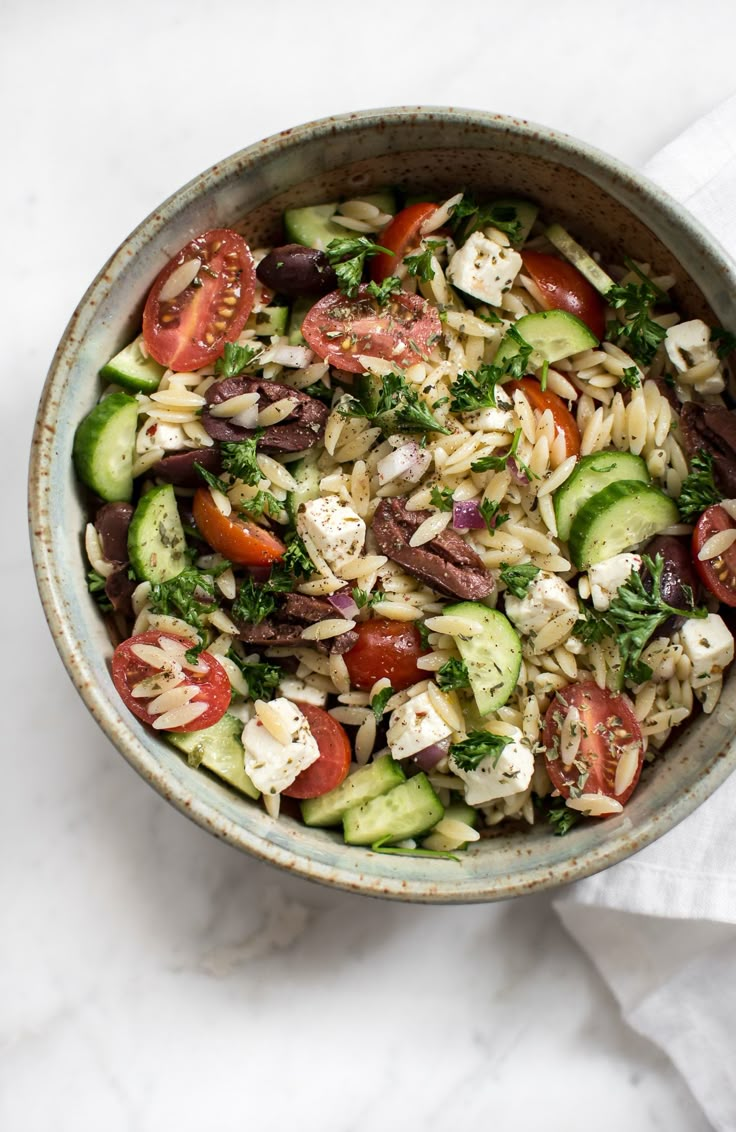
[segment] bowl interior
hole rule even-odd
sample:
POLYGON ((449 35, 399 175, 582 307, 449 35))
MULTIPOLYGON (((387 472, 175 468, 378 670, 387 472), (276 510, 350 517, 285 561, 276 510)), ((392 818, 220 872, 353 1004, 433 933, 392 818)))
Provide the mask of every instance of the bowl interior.
POLYGON ((552 838, 546 828, 500 833, 462 855, 462 863, 388 856, 344 846, 337 833, 310 830, 287 818, 276 821, 204 772, 189 768, 178 753, 122 711, 108 672, 110 641, 86 589, 81 533, 85 517, 70 463, 74 427, 100 394, 99 367, 138 332, 143 302, 153 279, 168 258, 193 236, 211 227, 236 227, 256 246, 280 240, 282 209, 393 185, 448 196, 461 188, 485 195, 495 192, 527 196, 611 262, 628 253, 678 277, 674 298, 681 312, 731 326, 736 323, 734 276, 730 263, 717 246, 674 202, 610 159, 567 138, 509 119, 467 111, 395 110, 336 118, 293 130, 243 151, 198 177, 149 217, 112 257, 79 305, 56 355, 41 402, 31 463, 31 527, 39 588, 54 639, 81 695, 112 741, 154 787, 201 824, 239 847, 310 878, 374 894, 419 900, 453 901, 495 899, 573 880, 628 856, 686 815, 728 775, 736 759, 730 743, 736 717, 733 677, 714 715, 699 718, 648 771, 622 817, 577 825, 565 838, 552 838))

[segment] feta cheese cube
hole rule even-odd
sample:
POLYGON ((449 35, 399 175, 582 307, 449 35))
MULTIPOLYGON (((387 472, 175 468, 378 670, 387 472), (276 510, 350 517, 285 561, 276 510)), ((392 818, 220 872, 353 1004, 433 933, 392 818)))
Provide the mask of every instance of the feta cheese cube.
POLYGON ((339 574, 340 569, 360 555, 364 547, 366 532, 365 521, 349 506, 344 504, 335 496, 326 496, 308 501, 302 505, 297 516, 297 529, 300 536, 308 535, 314 543, 317 550, 335 573, 339 574))
POLYGON ((278 686, 278 695, 291 701, 308 703, 323 708, 327 705, 328 693, 321 690, 292 675, 284 675, 278 686))
POLYGON ((514 727, 509 729, 512 733, 509 737, 509 741, 498 756, 492 755, 485 758, 475 768, 467 770, 457 765, 452 756, 449 761, 450 770, 466 783, 465 800, 470 805, 479 805, 516 794, 527 789, 531 781, 534 768, 534 756, 521 731, 514 727))
POLYGON ((394 758, 400 760, 411 756, 434 744, 450 737, 452 730, 434 708, 426 692, 414 697, 392 712, 387 733, 388 745, 394 758))
POLYGON ((480 231, 475 231, 452 257, 448 265, 447 276, 451 283, 462 291, 494 306, 500 306, 504 292, 509 290, 522 266, 522 258, 515 250, 500 245, 486 236, 480 231))
POLYGON ((695 690, 708 684, 721 677, 725 668, 734 660, 734 639, 722 618, 716 614, 710 614, 704 619, 690 618, 680 631, 680 640, 684 651, 691 663, 690 683, 695 690))
POLYGON ((595 609, 599 611, 607 610, 618 591, 634 570, 639 570, 642 564, 642 559, 640 555, 631 553, 621 553, 588 568, 588 577, 592 601, 595 609))
POLYGON ((299 774, 317 760, 320 752, 306 718, 296 705, 284 697, 273 699, 268 706, 278 716, 278 721, 288 738, 288 742, 282 742, 271 733, 257 715, 251 719, 244 728, 242 738, 245 754, 244 764, 246 773, 257 788, 265 794, 277 794, 292 784, 299 774))
POLYGON ((508 592, 504 595, 506 614, 522 635, 535 636, 545 629, 545 647, 555 647, 569 635, 579 615, 577 598, 574 590, 563 580, 556 575, 541 570, 529 585, 526 595, 520 599, 508 592))

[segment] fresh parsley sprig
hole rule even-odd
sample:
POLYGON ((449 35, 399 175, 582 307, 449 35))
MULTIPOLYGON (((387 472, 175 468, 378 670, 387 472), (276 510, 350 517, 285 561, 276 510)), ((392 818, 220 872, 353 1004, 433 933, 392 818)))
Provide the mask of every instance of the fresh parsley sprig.
POLYGON ((264 478, 257 462, 257 444, 264 430, 259 429, 250 437, 242 441, 221 443, 220 448, 223 470, 235 479, 239 479, 250 486, 256 486, 264 478))
POLYGON ((422 250, 415 254, 404 257, 404 263, 410 276, 419 278, 422 282, 428 282, 434 279, 435 273, 432 261, 435 251, 443 246, 443 240, 428 240, 422 250))
POLYGON ((487 758, 491 757, 495 768, 504 749, 510 741, 509 737, 498 735, 485 731, 473 731, 463 740, 450 746, 449 753, 450 757, 460 769, 469 771, 477 768, 479 764, 487 758))
POLYGON ((364 266, 366 259, 382 253, 394 255, 392 251, 375 243, 364 236, 338 237, 328 242, 325 252, 330 263, 334 266, 340 290, 352 299, 356 296, 362 280, 364 266))
POLYGON ((471 471, 480 473, 491 471, 500 471, 506 468, 509 461, 513 459, 516 465, 530 480, 537 477, 526 464, 518 458, 517 453, 522 434, 522 429, 518 427, 514 433, 511 445, 507 452, 500 456, 490 455, 481 458, 471 463, 471 471))
POLYGON ((368 294, 376 299, 380 307, 387 305, 391 298, 391 296, 402 289, 401 280, 395 276, 389 276, 380 283, 369 282, 366 289, 368 294))
POLYGON ((438 686, 441 690, 446 692, 463 689, 470 686, 469 674, 465 662, 455 658, 450 658, 437 670, 436 681, 438 686))
POLYGON ((366 418, 387 433, 404 432, 436 432, 447 435, 451 432, 433 414, 428 406, 402 376, 393 373, 380 377, 380 386, 377 397, 367 394, 362 397, 349 397, 340 407, 339 412, 346 417, 366 418))
POLYGON ((522 229, 516 210, 513 206, 496 204, 479 205, 470 195, 465 194, 452 211, 450 225, 453 233, 458 234, 463 242, 475 231, 481 228, 493 227, 507 235, 513 243, 519 239, 522 229))
POLYGON ((719 359, 724 360, 730 353, 736 349, 736 335, 722 327, 712 327, 710 336, 712 342, 716 343, 716 352, 719 359))
POLYGON ((370 701, 370 707, 377 721, 381 720, 385 712, 387 703, 395 693, 392 687, 388 686, 376 694, 370 701))
POLYGON ((638 284, 632 282, 624 285, 615 284, 606 293, 605 297, 608 304, 616 310, 621 310, 627 318, 622 322, 610 321, 607 328, 607 334, 611 341, 624 344, 633 358, 640 364, 650 364, 666 334, 666 330, 651 318, 651 309, 665 297, 664 293, 636 268, 642 282, 638 284))
POLYGON ((624 368, 623 373, 619 380, 621 385, 627 389, 635 389, 641 387, 641 380, 639 368, 634 366, 624 368))
POLYGON ((259 584, 249 575, 244 578, 239 587, 231 608, 232 617, 248 624, 257 625, 274 612, 277 606, 276 598, 272 589, 268 583, 259 584))
POLYGON ((441 488, 437 486, 433 486, 430 493, 430 499, 431 505, 441 512, 448 512, 453 510, 454 502, 452 489, 448 488, 441 488))
POLYGON ((510 514, 500 512, 500 502, 488 499, 484 499, 479 506, 480 512, 484 520, 489 533, 494 534, 497 529, 503 524, 510 520, 510 514))
POLYGON ((701 448, 691 457, 689 474, 685 477, 677 504, 682 521, 686 523, 694 523, 708 507, 721 501, 723 496, 715 484, 712 454, 701 448))
POLYGON ((215 372, 219 375, 228 378, 239 376, 250 364, 260 351, 260 348, 254 348, 246 345, 242 346, 236 343, 226 342, 223 354, 215 363, 215 372))
POLYGON ((500 579, 505 584, 507 591, 516 597, 521 599, 525 597, 531 583, 540 572, 540 568, 530 563, 525 564, 513 565, 502 563, 500 574, 500 579))
POLYGON ((270 700, 274 698, 275 692, 284 674, 283 669, 276 665, 269 662, 249 662, 244 660, 234 649, 230 649, 227 655, 235 663, 242 673, 248 685, 248 692, 251 699, 270 700))

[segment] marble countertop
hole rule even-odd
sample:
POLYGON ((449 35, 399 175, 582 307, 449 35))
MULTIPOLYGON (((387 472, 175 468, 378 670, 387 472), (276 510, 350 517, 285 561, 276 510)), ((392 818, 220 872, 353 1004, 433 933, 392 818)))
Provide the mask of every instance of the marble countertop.
POLYGON ((558 923, 547 896, 493 906, 426 908, 383 903, 311 886, 241 856, 183 819, 136 777, 98 730, 68 681, 47 632, 31 575, 24 516, 25 469, 33 415, 53 349, 78 298, 109 253, 159 201, 213 161, 277 129, 340 110, 407 103, 470 105, 517 114, 575 134, 636 164, 731 92, 736 9, 728 2, 612 0, 604 8, 582 0, 526 1, 522 18, 478 0, 461 7, 338 3, 202 4, 39 0, 34 4, 9 3, 0 14, 0 102, 6 110, 4 152, 12 157, 0 184, 10 265, 2 273, 5 356, 1 452, 13 491, 6 493, 2 564, 5 634, 1 657, 4 707, 0 968, 0 1126, 4 1132, 153 1132, 161 1129, 355 1132, 484 1127, 522 1131, 587 1127, 592 1111, 597 1132, 699 1132, 709 1127, 665 1057, 622 1025, 614 1000, 558 923), (707 36, 707 67, 691 47, 707 36))

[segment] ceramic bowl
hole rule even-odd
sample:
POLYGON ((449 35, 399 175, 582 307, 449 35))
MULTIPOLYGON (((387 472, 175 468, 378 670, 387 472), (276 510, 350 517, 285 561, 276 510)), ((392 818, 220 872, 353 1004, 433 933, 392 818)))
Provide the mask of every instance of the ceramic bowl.
POLYGON ((172 196, 134 231, 99 273, 74 313, 54 358, 40 405, 31 460, 30 503, 34 560, 42 601, 57 648, 82 698, 110 740, 148 783, 203 828, 259 858, 313 880, 364 893, 415 901, 450 902, 489 901, 552 887, 589 875, 625 858, 667 831, 705 800, 736 766, 734 675, 714 715, 698 718, 645 776, 620 818, 579 823, 566 837, 553 837, 547 828, 505 833, 480 842, 456 862, 382 855, 343 845, 337 833, 311 830, 285 817, 278 821, 201 770, 191 769, 179 755, 124 710, 112 684, 108 667, 111 649, 102 620, 86 590, 82 542, 84 517, 70 456, 75 425, 100 394, 99 367, 138 332, 144 299, 152 281, 169 257, 197 233, 216 226, 242 229, 254 246, 278 240, 282 209, 394 184, 449 195, 461 187, 487 194, 494 191, 533 198, 581 239, 615 262, 626 252, 676 274, 675 302, 684 313, 736 327, 736 277, 733 264, 715 242, 679 205, 631 170, 583 143, 526 122, 478 111, 408 107, 343 115, 285 131, 218 163, 172 196))

